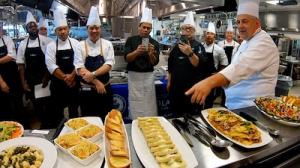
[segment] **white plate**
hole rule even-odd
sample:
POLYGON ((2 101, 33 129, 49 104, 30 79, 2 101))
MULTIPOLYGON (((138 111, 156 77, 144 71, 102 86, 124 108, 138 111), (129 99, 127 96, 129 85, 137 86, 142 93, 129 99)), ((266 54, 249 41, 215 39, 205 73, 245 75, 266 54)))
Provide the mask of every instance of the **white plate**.
MULTIPOLYGON (((108 144, 109 142, 107 141, 109 141, 106 135, 106 132, 104 127, 104 138, 105 150, 104 148, 105 154, 105 159, 106 163, 105 164, 106 168, 110 167, 108 165, 110 164, 108 163, 109 157, 109 147, 108 149, 109 144, 108 144)), ((131 155, 129 143, 128 139, 128 135, 124 124, 124 122, 122 119, 122 124, 125 135, 125 139, 126 143, 125 141, 126 144, 129 157, 129 159, 131 162, 130 167, 128 168, 132 168, 132 164, 131 155)), ((108 116, 108 114, 105 119, 105 124, 106 124, 108 116)))
MULTIPOLYGON (((89 164, 85 166, 73 159, 71 155, 67 154, 60 150, 58 150, 58 155, 57 164, 56 168, 96 168, 101 167, 104 157, 104 151, 103 138, 101 135, 101 138, 97 141, 95 142, 98 144, 102 144, 100 145, 102 149, 99 156, 98 156, 96 160, 93 161, 89 164)), ((82 118, 87 120, 89 123, 94 124, 100 127, 101 128, 103 128, 103 124, 102 120, 98 117, 82 117, 82 118)), ((64 127, 60 133, 60 135, 67 133, 72 132, 70 129, 65 126, 64 127)))
POLYGON ((39 149, 43 152, 44 158, 43 162, 42 163, 41 168, 51 168, 55 165, 57 158, 57 151, 54 145, 49 141, 45 139, 36 137, 22 137, 14 139, 13 139, 0 143, 0 151, 1 151, 5 150, 10 147, 17 146, 26 145, 35 147, 39 149))
MULTIPOLYGON (((199 165, 196 158, 190 147, 180 134, 169 121, 162 117, 157 117, 163 127, 170 137, 173 143, 175 144, 176 148, 179 152, 186 163, 188 168, 193 168, 199 165)), ((132 139, 135 150, 139 158, 143 165, 147 168, 159 168, 159 165, 153 156, 153 155, 150 150, 144 137, 143 134, 138 126, 138 121, 137 119, 132 122, 132 139)))
MULTIPOLYGON (((245 145, 231 138, 224 134, 213 126, 208 120, 208 110, 210 109, 206 109, 201 112, 203 116, 209 125, 220 134, 229 140, 236 144, 245 148, 256 148, 261 147, 268 144, 273 141, 272 137, 267 132, 263 130, 258 127, 256 128, 260 131, 261 135, 262 142, 258 143, 255 143, 251 145, 245 145)), ((218 110, 222 110, 231 111, 227 109, 222 107, 214 108, 214 109, 218 110)), ((232 112, 235 115, 243 120, 245 120, 245 119, 236 114, 232 112)))

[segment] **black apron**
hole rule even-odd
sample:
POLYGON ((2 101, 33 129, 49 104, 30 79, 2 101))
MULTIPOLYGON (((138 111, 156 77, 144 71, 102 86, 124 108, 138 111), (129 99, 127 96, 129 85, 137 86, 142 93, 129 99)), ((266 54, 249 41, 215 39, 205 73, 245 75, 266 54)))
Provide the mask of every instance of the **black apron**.
MULTIPOLYGON (((79 92, 79 83, 77 75, 75 78, 76 82, 76 83, 74 87, 70 88, 64 81, 59 79, 53 75, 52 75, 50 87, 51 94, 52 100, 56 109, 58 117, 56 117, 58 124, 60 119, 62 119, 63 115, 63 109, 66 107, 70 108, 69 109, 69 117, 71 118, 78 117, 78 113, 77 109, 79 104, 78 100, 79 92)), ((75 67, 73 64, 74 58, 74 53, 72 45, 70 41, 70 39, 68 39, 69 43, 71 47, 70 49, 60 50, 58 50, 58 39, 56 42, 56 64, 63 73, 68 74, 72 73, 75 67)))
MULTIPOLYGON (((97 76, 97 79, 102 82, 105 86, 106 92, 106 94, 101 94, 97 93, 96 89, 92 87, 93 88, 86 89, 88 88, 81 88, 80 97, 80 103, 83 116, 99 116, 103 119, 105 119, 106 114, 112 109, 112 100, 111 85, 109 84, 109 80, 110 78, 109 73, 107 73, 100 76, 97 76)), ((85 68, 91 72, 95 71, 99 68, 104 65, 105 62, 103 54, 102 47, 101 38, 100 41, 101 50, 100 48, 100 54, 94 57, 88 55, 88 50, 87 45, 85 40, 85 47, 87 58, 86 56, 85 64, 85 68)), ((85 81, 81 80, 81 82, 86 83, 85 81)))
MULTIPOLYGON (((214 64, 214 55, 213 57, 214 45, 216 44, 213 44, 213 47, 212 52, 206 52, 206 55, 208 59, 207 62, 208 72, 206 72, 210 75, 208 76, 212 75, 212 74, 217 72, 217 70, 214 64)), ((212 89, 210 93, 207 97, 205 103, 204 109, 205 107, 205 109, 213 107, 213 103, 215 98, 214 98, 216 93, 216 89, 212 89)))
MULTIPOLYGON (((68 40, 71 47, 70 49, 60 50, 58 50, 58 39, 56 42, 56 64, 63 73, 68 74, 72 73, 75 67, 73 63, 74 59, 74 53, 72 45, 69 39, 68 40)), ((75 87, 73 88, 69 88, 66 83, 62 80, 59 79, 54 76, 52 76, 52 79, 50 87, 51 92, 60 94, 64 92, 66 90, 74 89, 77 88, 78 90, 78 82, 75 83, 77 83, 75 87)))
MULTIPOLYGON (((19 113, 21 112, 22 104, 22 90, 18 69, 18 67, 15 61, 9 61, 9 62, 2 64, 0 64, 0 73, 2 78, 6 83, 10 89, 9 88, 9 93, 5 93, 0 90, 0 104, 1 102, 0 111, 0 118, 3 120, 17 120, 18 117, 19 119, 19 113)), ((5 43, 3 38, 0 39, 3 41, 3 46, 0 47, 0 58, 1 58, 5 57, 8 53, 7 47, 5 43)))
POLYGON ((225 42, 224 40, 224 45, 225 47, 224 48, 228 61, 228 65, 229 64, 231 63, 232 53, 235 45, 235 41, 234 43, 234 46, 225 46, 225 42))
MULTIPOLYGON (((21 92, 21 85, 19 76, 18 67, 15 61, 10 61, 4 64, 0 64, 0 73, 3 79, 7 84, 10 88, 10 93, 13 94, 20 94, 21 92)), ((3 42, 4 46, 0 47, 0 58, 2 58, 8 54, 7 46, 6 45, 3 38, 1 38, 3 42)))
POLYGON ((34 85, 41 84, 44 77, 47 72, 47 68, 45 62, 45 56, 42 50, 40 44, 40 40, 38 36, 38 38, 39 46, 37 47, 28 48, 29 39, 29 37, 26 45, 25 54, 25 61, 26 65, 25 72, 27 82, 31 89, 33 89, 34 85))

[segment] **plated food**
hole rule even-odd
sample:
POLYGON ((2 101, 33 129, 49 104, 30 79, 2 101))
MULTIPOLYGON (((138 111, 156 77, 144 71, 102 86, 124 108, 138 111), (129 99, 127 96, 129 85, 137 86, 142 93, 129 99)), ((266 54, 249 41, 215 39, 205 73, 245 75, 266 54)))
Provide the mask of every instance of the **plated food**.
POLYGON ((181 155, 177 149, 175 145, 168 134, 164 129, 157 118, 151 117, 141 117, 143 118, 138 118, 138 125, 142 132, 150 150, 161 168, 171 168, 175 167, 180 168, 184 168, 187 166, 181 155))
POLYGON ((46 168, 52 168, 56 162, 57 156, 57 152, 55 147, 52 143, 47 140, 42 138, 32 137, 19 137, 21 138, 11 139, 0 143, 0 167, 9 168, 46 168))
POLYGON ((243 147, 248 149, 261 147, 266 145, 273 141, 273 138, 266 131, 261 129, 252 123, 248 121, 236 114, 223 107, 218 107, 216 108, 212 108, 201 111, 203 117, 211 127, 224 137, 236 144, 243 147))
POLYGON ((65 125, 74 130, 76 130, 83 127, 88 125, 89 123, 88 121, 83 118, 75 118, 68 120, 65 124, 65 125))
POLYGON ((78 135, 79 134, 82 137, 94 142, 98 140, 103 133, 103 131, 98 125, 94 124, 90 124, 86 126, 81 128, 76 131, 78 135))
POLYGON ((89 124, 75 130, 70 128, 66 123, 60 134, 54 142, 56 143, 56 145, 61 150, 57 150, 58 154, 57 163, 57 167, 70 168, 90 168, 101 167, 105 155, 104 154, 102 136, 104 132, 103 129, 103 125, 102 120, 98 117, 81 117, 80 119, 86 120, 89 124), (56 140, 60 137, 71 133, 75 133, 80 137, 80 141, 74 146, 70 147, 66 149, 57 144, 56 140))
POLYGON ((208 109, 208 120, 210 124, 214 126, 217 130, 221 132, 227 136, 235 140, 244 145, 248 146, 256 143, 260 143, 262 142, 261 133, 255 125, 251 122, 247 121, 243 119, 237 115, 227 110, 219 110, 212 108, 213 109, 208 109))
POLYGON ((106 157, 107 163, 109 168, 123 168, 130 167, 131 163, 130 154, 127 135, 122 118, 121 112, 113 109, 106 117, 105 124, 105 139, 106 157))
POLYGON ((265 115, 282 123, 288 125, 296 126, 300 126, 300 98, 295 96, 283 96, 281 97, 259 97, 255 99, 255 103, 259 110, 261 110, 265 115))
POLYGON ((21 145, 23 146, 17 146, 9 147, 8 149, 1 151, 0 156, 0 163, 1 167, 7 168, 11 167, 16 168, 37 168, 41 167, 44 157, 43 152, 39 149, 33 146, 21 145))
POLYGON ((55 143, 57 144, 61 147, 65 149, 68 149, 74 146, 79 144, 82 140, 82 139, 78 134, 73 132, 74 133, 70 133, 62 135, 55 139, 55 143))
POLYGON ((0 142, 2 142, 11 139, 21 137, 23 135, 24 129, 22 125, 16 122, 12 121, 1 121, 0 124, 0 142))

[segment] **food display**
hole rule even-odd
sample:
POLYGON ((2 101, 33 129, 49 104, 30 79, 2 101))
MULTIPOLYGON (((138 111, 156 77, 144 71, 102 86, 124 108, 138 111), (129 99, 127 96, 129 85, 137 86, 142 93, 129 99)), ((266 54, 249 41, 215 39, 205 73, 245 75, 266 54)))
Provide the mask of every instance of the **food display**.
POLYGON ((238 142, 242 144, 247 146, 258 143, 261 143, 262 141, 261 133, 253 123, 245 120, 240 117, 237 115, 227 110, 220 110, 212 108, 213 109, 208 109, 208 115, 207 117, 210 124, 216 129, 225 135, 238 142))
POLYGON ((24 129, 22 125, 16 122, 12 121, 4 121, 0 122, 0 142, 6 141, 6 140, 15 138, 20 137, 23 135, 24 129))
POLYGON ((300 98, 295 96, 284 96, 280 97, 259 97, 255 99, 255 102, 257 106, 260 110, 264 112, 264 114, 268 115, 275 119, 282 120, 287 122, 296 123, 300 124, 300 98))
POLYGON ((141 118, 138 118, 138 125, 142 132, 149 148, 161 168, 171 168, 175 167, 178 168, 182 168, 186 167, 186 164, 181 155, 176 148, 176 147, 172 141, 168 134, 161 125, 159 120, 157 119, 159 118, 149 117, 145 117, 141 118))
POLYGON ((62 147, 62 148, 67 149, 68 149, 74 146, 79 144, 82 140, 80 136, 78 134, 74 133, 68 133, 70 134, 65 134, 58 137, 55 141, 55 143, 62 147))
POLYGON ((73 118, 75 119, 71 119, 66 122, 65 125, 74 130, 76 130, 83 127, 88 125, 89 123, 88 121, 82 118, 73 118))
POLYGON ((99 139, 101 134, 103 133, 103 130, 98 126, 94 124, 90 124, 86 126, 79 129, 77 132, 81 137, 88 139, 92 141, 95 141, 99 139))
POLYGON ((106 157, 108 161, 108 166, 111 168, 123 168, 130 167, 131 164, 130 155, 127 136, 126 132, 122 118, 121 112, 113 109, 106 117, 105 124, 105 129, 106 153, 106 157))
POLYGON ((14 146, 0 152, 0 168, 37 168, 41 167, 44 157, 43 152, 39 149, 35 147, 31 146, 24 145, 22 146, 14 146))
POLYGON ((87 158, 96 152, 101 149, 99 146, 95 144, 88 141, 81 141, 80 143, 73 148, 71 149, 71 153, 75 156, 81 159, 85 159, 87 158))

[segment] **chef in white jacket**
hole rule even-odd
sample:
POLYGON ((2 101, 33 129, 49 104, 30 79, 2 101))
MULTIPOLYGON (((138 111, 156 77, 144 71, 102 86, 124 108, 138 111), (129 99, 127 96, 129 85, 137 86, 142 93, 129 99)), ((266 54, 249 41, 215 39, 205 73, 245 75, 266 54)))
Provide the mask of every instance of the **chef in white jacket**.
POLYGON ((259 18, 259 0, 240 0, 237 15, 237 22, 239 34, 243 39, 243 42, 234 56, 231 64, 218 73, 206 79, 199 82, 186 92, 186 95, 192 95, 191 102, 204 103, 207 96, 214 87, 225 86, 226 100, 226 106, 230 109, 236 109, 254 105, 253 100, 259 96, 274 96, 277 79, 279 63, 279 55, 277 47, 270 36, 265 31, 261 29, 259 18))
POLYGON ((52 40, 46 37, 39 34, 38 26, 36 21, 34 17, 31 12, 28 11, 26 21, 26 29, 30 37, 25 38, 20 44, 18 49, 16 62, 18 63, 21 81, 26 97, 32 101, 34 108, 34 114, 39 118, 42 123, 42 128, 48 128, 51 126, 46 126, 47 122, 47 115, 51 115, 51 110, 49 109, 50 105, 50 96, 41 97, 37 97, 35 94, 37 91, 43 88, 46 90, 48 90, 47 86, 50 79, 50 75, 47 69, 45 62, 45 57, 46 47, 52 40))
MULTIPOLYGON (((206 32, 205 41, 203 45, 205 49, 208 60, 207 64, 212 68, 209 68, 208 73, 211 75, 216 73, 227 66, 228 64, 228 60, 225 52, 223 48, 214 43, 216 42, 215 41, 216 33, 214 24, 211 22, 209 22, 207 31, 206 32), (214 64, 213 65, 213 66, 210 65, 214 64)), ((224 96, 224 92, 221 88, 217 88, 212 91, 206 100, 204 108, 209 108, 213 107, 214 100, 221 94, 223 93, 224 96)), ((222 105, 224 105, 225 99, 223 95, 223 98, 222 105)))
POLYGON ((39 29, 39 34, 47 37, 48 33, 48 19, 46 19, 40 18, 38 27, 39 29))
POLYGON ((228 60, 229 65, 230 64, 232 59, 232 56, 237 49, 239 45, 240 44, 233 39, 234 35, 234 31, 231 19, 228 19, 228 25, 225 34, 225 39, 221 41, 218 42, 218 45, 224 49, 228 60))
POLYGON ((97 7, 92 6, 90 10, 88 21, 87 20, 88 38, 85 40, 80 42, 82 50, 82 59, 79 59, 80 63, 85 65, 85 67, 78 70, 80 75, 82 78, 81 82, 80 95, 80 102, 81 112, 82 116, 100 116, 104 120, 107 113, 112 109, 113 103, 113 99, 111 89, 109 72, 114 64, 115 63, 113 46, 111 42, 102 38, 101 37, 101 23, 97 7))
POLYGON ((76 60, 82 58, 81 53, 81 47, 79 42, 75 39, 69 37, 69 29, 65 14, 59 9, 54 10, 54 19, 55 31, 57 38, 54 42, 50 43, 47 47, 46 54, 46 64, 49 71, 52 75, 50 89, 51 95, 55 110, 52 119, 57 125, 63 117, 63 111, 65 107, 68 107, 69 117, 72 118, 78 116, 78 110, 79 102, 78 98, 79 90, 79 81, 75 69, 85 67, 76 60))

